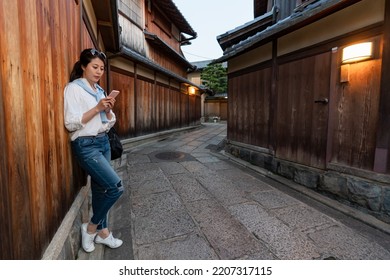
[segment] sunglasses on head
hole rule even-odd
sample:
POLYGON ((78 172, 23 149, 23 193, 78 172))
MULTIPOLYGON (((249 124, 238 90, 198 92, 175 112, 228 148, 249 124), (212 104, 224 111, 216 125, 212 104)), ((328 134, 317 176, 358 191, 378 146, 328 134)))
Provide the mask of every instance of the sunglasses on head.
POLYGON ((102 52, 99 51, 95 49, 91 49, 90 51, 93 56, 97 55, 98 56, 99 56, 105 60, 106 59, 106 55, 102 52))

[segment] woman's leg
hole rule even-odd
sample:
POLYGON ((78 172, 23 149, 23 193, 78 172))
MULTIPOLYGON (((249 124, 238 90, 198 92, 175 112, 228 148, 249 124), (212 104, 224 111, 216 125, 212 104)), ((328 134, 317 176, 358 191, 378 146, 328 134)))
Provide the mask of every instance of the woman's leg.
POLYGON ((91 219, 92 223, 97 225, 97 230, 101 230, 108 227, 107 218, 108 212, 114 204, 119 198, 123 194, 123 189, 122 182, 120 181, 116 183, 106 185, 105 187, 100 184, 98 184, 95 180, 91 180, 92 198, 92 205, 93 215, 91 219))
POLYGON ((79 138, 72 142, 72 146, 81 166, 91 177, 92 201, 92 205, 93 215, 91 219, 91 223, 88 227, 88 231, 96 230, 95 225, 96 225, 98 231, 107 227, 107 214, 109 210, 122 194, 123 190, 122 181, 110 164, 110 148, 107 135, 102 137, 86 138, 79 138))

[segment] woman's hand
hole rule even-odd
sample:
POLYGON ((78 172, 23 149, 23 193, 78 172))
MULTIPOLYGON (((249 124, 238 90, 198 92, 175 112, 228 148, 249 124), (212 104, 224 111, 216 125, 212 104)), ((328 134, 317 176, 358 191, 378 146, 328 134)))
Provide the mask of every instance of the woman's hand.
POLYGON ((99 112, 104 110, 107 113, 109 113, 112 108, 114 107, 116 99, 112 97, 107 97, 100 100, 96 107, 99 112))
POLYGON ((110 121, 112 117, 111 110, 114 106, 115 102, 115 98, 111 97, 107 97, 100 100, 97 105, 85 113, 84 113, 81 121, 84 124, 90 121, 94 116, 102 111, 105 111, 106 115, 110 121))

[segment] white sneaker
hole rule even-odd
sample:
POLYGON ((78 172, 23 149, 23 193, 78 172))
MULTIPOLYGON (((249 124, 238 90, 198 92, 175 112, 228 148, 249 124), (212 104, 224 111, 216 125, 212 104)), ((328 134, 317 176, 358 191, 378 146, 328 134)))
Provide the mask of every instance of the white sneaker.
POLYGON ((113 236, 111 232, 110 232, 109 236, 103 239, 98 234, 95 239, 95 243, 102 244, 103 244, 111 248, 116 248, 120 247, 123 243, 123 242, 121 239, 115 238, 113 236))
POLYGON ((85 223, 81 225, 82 244, 83 249, 87 252, 89 253, 95 250, 94 241, 95 237, 97 234, 98 233, 90 234, 87 231, 87 229, 88 223, 85 223))

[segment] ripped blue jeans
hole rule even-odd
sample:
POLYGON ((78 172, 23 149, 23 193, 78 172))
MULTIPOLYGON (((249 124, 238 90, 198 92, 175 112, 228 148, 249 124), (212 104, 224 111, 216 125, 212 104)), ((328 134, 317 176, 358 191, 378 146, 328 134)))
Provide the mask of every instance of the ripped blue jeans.
POLYGON ((90 175, 91 179, 92 201, 92 208, 93 214, 91 219, 91 223, 98 225, 96 229, 100 230, 108 227, 107 215, 110 209, 123 193, 123 187, 121 179, 110 164, 111 152, 108 137, 106 134, 99 134, 98 136, 84 137, 80 137, 71 142, 73 152, 82 168, 90 175))

